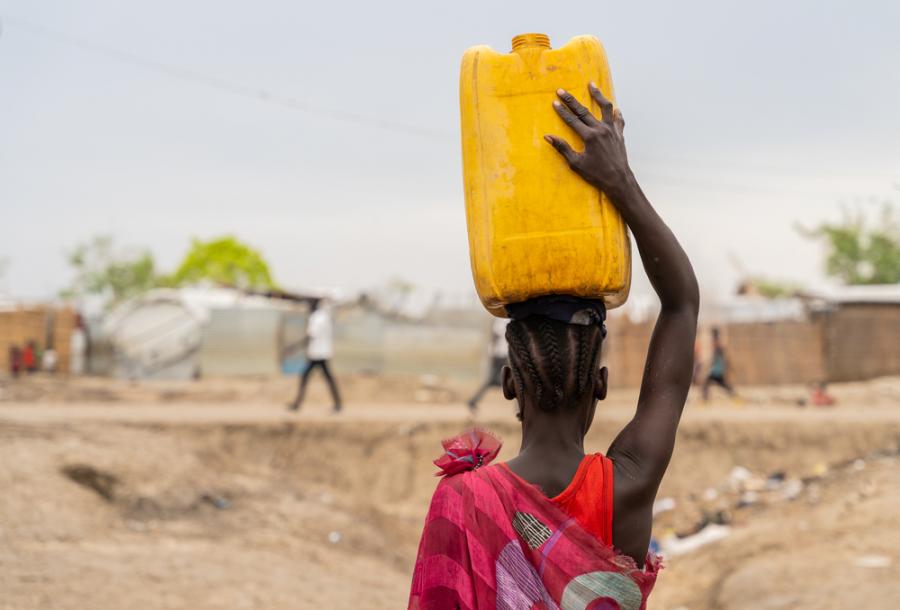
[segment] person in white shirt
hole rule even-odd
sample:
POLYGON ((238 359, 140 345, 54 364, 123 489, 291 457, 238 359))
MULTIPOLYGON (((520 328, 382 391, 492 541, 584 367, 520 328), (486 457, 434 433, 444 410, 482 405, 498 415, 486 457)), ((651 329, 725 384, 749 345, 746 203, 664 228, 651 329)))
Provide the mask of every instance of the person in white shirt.
POLYGON ((58 358, 56 352, 52 347, 48 347, 44 352, 42 356, 41 368, 44 372, 51 373, 55 373, 57 368, 58 358))
POLYGON ((320 299, 316 299, 311 302, 311 312, 307 321, 306 338, 306 365, 300 376, 299 388, 297 396, 290 406, 290 410, 298 410, 303 401, 309 377, 315 368, 321 368, 329 387, 333 401, 333 412, 338 413, 342 407, 340 396, 335 380, 330 371, 329 362, 333 356, 333 322, 331 308, 329 304, 320 299))
POLYGON ((495 318, 492 325, 492 336, 490 346, 490 351, 491 363, 488 377, 484 383, 475 394, 468 402, 469 409, 474 413, 477 409, 478 403, 488 389, 501 386, 501 372, 503 368, 507 363, 508 357, 508 346, 505 333, 510 320, 501 318, 495 318))

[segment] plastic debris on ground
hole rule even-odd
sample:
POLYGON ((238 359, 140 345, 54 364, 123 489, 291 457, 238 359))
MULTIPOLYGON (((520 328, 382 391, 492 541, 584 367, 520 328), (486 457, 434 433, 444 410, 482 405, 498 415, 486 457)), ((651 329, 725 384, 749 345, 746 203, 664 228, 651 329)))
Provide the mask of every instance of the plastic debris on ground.
POLYGON ((652 512, 654 516, 666 512, 676 509, 677 504, 674 498, 667 497, 665 498, 660 498, 655 501, 653 505, 652 512))
POLYGON ((858 567, 874 569, 889 568, 893 562, 892 558, 884 555, 871 554, 869 555, 863 555, 856 558, 853 563, 858 567))
POLYGON ((694 534, 680 538, 674 535, 668 536, 659 541, 662 554, 666 557, 673 557, 689 553, 709 544, 713 543, 728 537, 731 533, 731 528, 726 525, 711 524, 694 534))
POLYGON ((794 499, 800 495, 804 488, 803 484, 800 480, 794 479, 790 479, 783 485, 780 491, 780 495, 781 499, 789 501, 794 499))

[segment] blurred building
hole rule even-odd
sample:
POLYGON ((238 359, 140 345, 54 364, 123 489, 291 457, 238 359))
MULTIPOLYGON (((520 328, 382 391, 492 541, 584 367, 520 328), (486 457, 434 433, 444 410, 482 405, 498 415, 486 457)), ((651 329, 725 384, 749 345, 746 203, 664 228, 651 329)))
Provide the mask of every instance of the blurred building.
POLYGON ((70 371, 73 359, 70 349, 72 342, 72 336, 76 329, 78 318, 77 313, 70 308, 39 304, 33 304, 5 301, 0 304, 0 371, 8 371, 10 367, 9 359, 10 349, 13 345, 22 348, 29 342, 34 342, 38 350, 42 352, 52 348, 56 354, 56 370, 65 373, 70 371))
MULTIPOLYGON (((805 293, 792 298, 770 299, 753 296, 743 296, 718 304, 706 306, 698 339, 701 364, 709 364, 711 341, 708 333, 713 326, 719 328, 728 353, 732 380, 739 385, 765 385, 795 383, 857 381, 900 374, 900 285, 839 287, 805 293)), ((613 315, 608 325, 609 335, 604 348, 605 364, 610 368, 612 385, 630 387, 639 386, 655 316, 637 320, 613 315)))
MULTIPOLYGON (((223 288, 158 289, 124 303, 105 316, 93 334, 95 356, 91 369, 94 373, 129 378, 151 379, 155 378, 178 379, 227 376, 267 376, 298 373, 305 364, 305 328, 309 305, 303 300, 323 294, 289 295, 284 293, 254 294, 223 288)), ((481 375, 490 319, 482 309, 450 302, 404 289, 402 294, 385 290, 363 297, 341 297, 335 309, 335 369, 341 373, 392 374, 430 374, 471 379, 481 375)))

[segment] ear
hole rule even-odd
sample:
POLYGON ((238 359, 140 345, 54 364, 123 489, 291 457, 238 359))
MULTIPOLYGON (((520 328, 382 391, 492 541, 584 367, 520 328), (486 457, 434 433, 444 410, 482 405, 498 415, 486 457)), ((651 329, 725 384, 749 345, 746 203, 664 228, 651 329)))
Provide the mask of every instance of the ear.
POLYGON ((594 397, 598 400, 603 400, 607 397, 608 383, 608 371, 607 367, 601 367, 599 370, 595 380, 594 397))
POLYGON ((509 365, 504 365, 501 370, 501 386, 504 397, 508 400, 513 400, 517 398, 517 390, 515 380, 509 365))

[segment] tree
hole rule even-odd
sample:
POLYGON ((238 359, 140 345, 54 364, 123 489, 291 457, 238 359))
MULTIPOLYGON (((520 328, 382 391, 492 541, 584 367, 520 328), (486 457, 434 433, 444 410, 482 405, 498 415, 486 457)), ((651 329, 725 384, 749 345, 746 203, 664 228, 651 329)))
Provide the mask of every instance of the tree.
POLYGON ((208 241, 193 240, 191 248, 174 274, 167 279, 167 284, 178 286, 195 283, 206 280, 219 284, 241 288, 276 288, 268 265, 259 252, 230 235, 208 241))
POLYGON ((757 296, 769 299, 775 299, 791 297, 801 291, 801 286, 792 282, 757 275, 749 278, 741 282, 738 287, 737 294, 744 296, 757 296))
POLYGON ((75 271, 76 275, 71 285, 60 294, 66 297, 78 297, 86 295, 97 295, 106 299, 109 306, 147 291, 159 285, 159 277, 156 273, 154 258, 148 250, 126 250, 116 249, 112 238, 108 236, 96 236, 89 241, 78 245, 68 256, 68 261, 75 271))
POLYGON ((798 230, 807 238, 825 241, 827 249, 826 272, 829 276, 840 279, 846 284, 887 284, 900 282, 900 229, 893 206, 889 203, 884 203, 878 223, 871 223, 862 210, 851 212, 845 210, 843 221, 836 223, 823 223, 813 229, 806 229, 798 226, 798 230))

